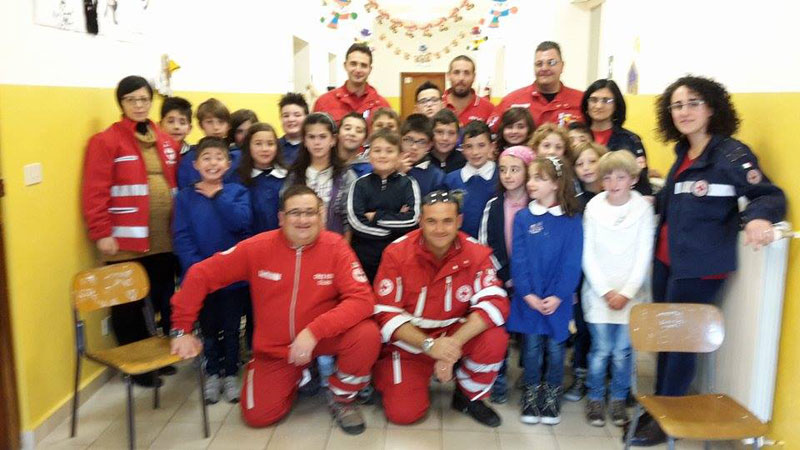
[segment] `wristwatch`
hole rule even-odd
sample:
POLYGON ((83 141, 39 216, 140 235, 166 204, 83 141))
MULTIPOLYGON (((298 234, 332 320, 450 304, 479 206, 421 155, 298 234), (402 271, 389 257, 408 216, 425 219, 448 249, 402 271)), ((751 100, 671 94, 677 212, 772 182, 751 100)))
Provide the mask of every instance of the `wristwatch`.
POLYGON ((435 341, 433 338, 429 337, 422 342, 422 346, 421 347, 424 353, 429 354, 431 350, 434 345, 435 341))
POLYGON ((169 333, 169 337, 173 339, 181 337, 185 335, 185 333, 183 329, 172 328, 169 333))

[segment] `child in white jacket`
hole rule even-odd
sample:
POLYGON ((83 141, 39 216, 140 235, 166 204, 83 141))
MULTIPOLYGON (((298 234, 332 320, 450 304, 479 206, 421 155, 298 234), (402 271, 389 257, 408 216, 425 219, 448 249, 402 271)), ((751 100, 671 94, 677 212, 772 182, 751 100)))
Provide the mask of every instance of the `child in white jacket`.
POLYGON ((640 170, 631 152, 610 152, 600 159, 598 169, 604 191, 595 196, 587 205, 584 215, 584 235, 583 268, 585 278, 582 288, 582 306, 591 336, 587 381, 588 397, 586 412, 587 421, 594 426, 603 426, 605 422, 604 402, 606 391, 606 374, 611 363, 610 404, 609 408, 613 423, 620 427, 629 421, 625 408, 625 400, 631 384, 633 357, 628 333, 629 313, 632 306, 641 296, 641 290, 652 260, 655 224, 653 207, 644 197, 632 189, 637 181, 640 170))

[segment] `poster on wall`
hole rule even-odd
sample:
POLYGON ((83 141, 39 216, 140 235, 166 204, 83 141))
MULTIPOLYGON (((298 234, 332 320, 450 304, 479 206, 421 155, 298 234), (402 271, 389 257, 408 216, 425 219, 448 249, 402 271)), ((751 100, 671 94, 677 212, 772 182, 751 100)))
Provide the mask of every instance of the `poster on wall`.
POLYGON ((34 0, 34 22, 38 25, 56 28, 67 31, 100 35, 113 39, 127 42, 140 40, 144 34, 151 15, 150 0, 34 0))

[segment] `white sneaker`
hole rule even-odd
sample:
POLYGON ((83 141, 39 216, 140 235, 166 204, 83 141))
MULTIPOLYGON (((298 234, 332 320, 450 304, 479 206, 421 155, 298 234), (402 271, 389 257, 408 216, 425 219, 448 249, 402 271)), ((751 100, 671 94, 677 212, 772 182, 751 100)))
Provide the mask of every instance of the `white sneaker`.
POLYGON ((237 376, 226 376, 222 381, 222 387, 223 397, 227 402, 232 403, 238 403, 240 396, 241 388, 239 384, 237 376))
POLYGON ((205 381, 204 392, 205 404, 216 404, 220 400, 221 386, 221 381, 218 375, 212 375, 207 377, 205 381))

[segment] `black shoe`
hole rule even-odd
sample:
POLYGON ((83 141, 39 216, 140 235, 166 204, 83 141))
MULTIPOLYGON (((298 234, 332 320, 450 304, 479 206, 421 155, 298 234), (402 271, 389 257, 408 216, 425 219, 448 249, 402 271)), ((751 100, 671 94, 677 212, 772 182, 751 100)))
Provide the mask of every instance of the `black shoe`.
MULTIPOLYGON (((298 394, 305 397, 312 397, 319 393, 321 389, 321 385, 319 373, 316 368, 316 364, 312 363, 308 368, 308 374, 310 377, 306 383, 300 385, 298 389, 298 394)), ((305 372, 302 376, 306 376, 305 372)))
POLYGON ((562 387, 548 384, 545 384, 543 390, 543 403, 541 407, 541 423, 548 425, 555 425, 561 422, 560 409, 560 400, 562 393, 562 387))
POLYGON ((171 365, 163 367, 162 368, 158 370, 158 374, 164 376, 171 376, 176 374, 177 372, 177 368, 171 365))
POLYGON ((637 402, 631 391, 629 391, 625 400, 626 407, 632 407, 636 406, 637 402))
POLYGON ((541 412, 539 407, 541 394, 541 385, 537 386, 529 385, 523 388, 522 403, 520 421, 527 424, 538 424, 541 420, 541 412))
POLYGON ((480 423, 490 427, 497 427, 501 425, 501 419, 495 411, 481 400, 470 401, 461 391, 458 387, 455 388, 452 403, 453 409, 467 414, 480 423))
POLYGON ((585 396, 587 392, 586 379, 586 375, 585 371, 580 373, 576 373, 574 380, 572 384, 566 391, 563 396, 564 400, 576 402, 581 400, 585 396))
POLYGON ((372 405, 376 403, 376 391, 372 385, 368 385, 359 391, 356 396, 356 402, 361 405, 372 405))
MULTIPOLYGON (((667 439, 665 434, 658 424, 649 414, 645 413, 640 419, 631 441, 631 446, 644 447, 648 447, 658 445, 666 442, 667 439)), ((629 424, 623 428, 622 442, 626 442, 629 424)))
POLYGON ((151 388, 160 387, 163 385, 163 380, 152 372, 139 375, 135 375, 131 377, 134 384, 141 387, 151 388))

